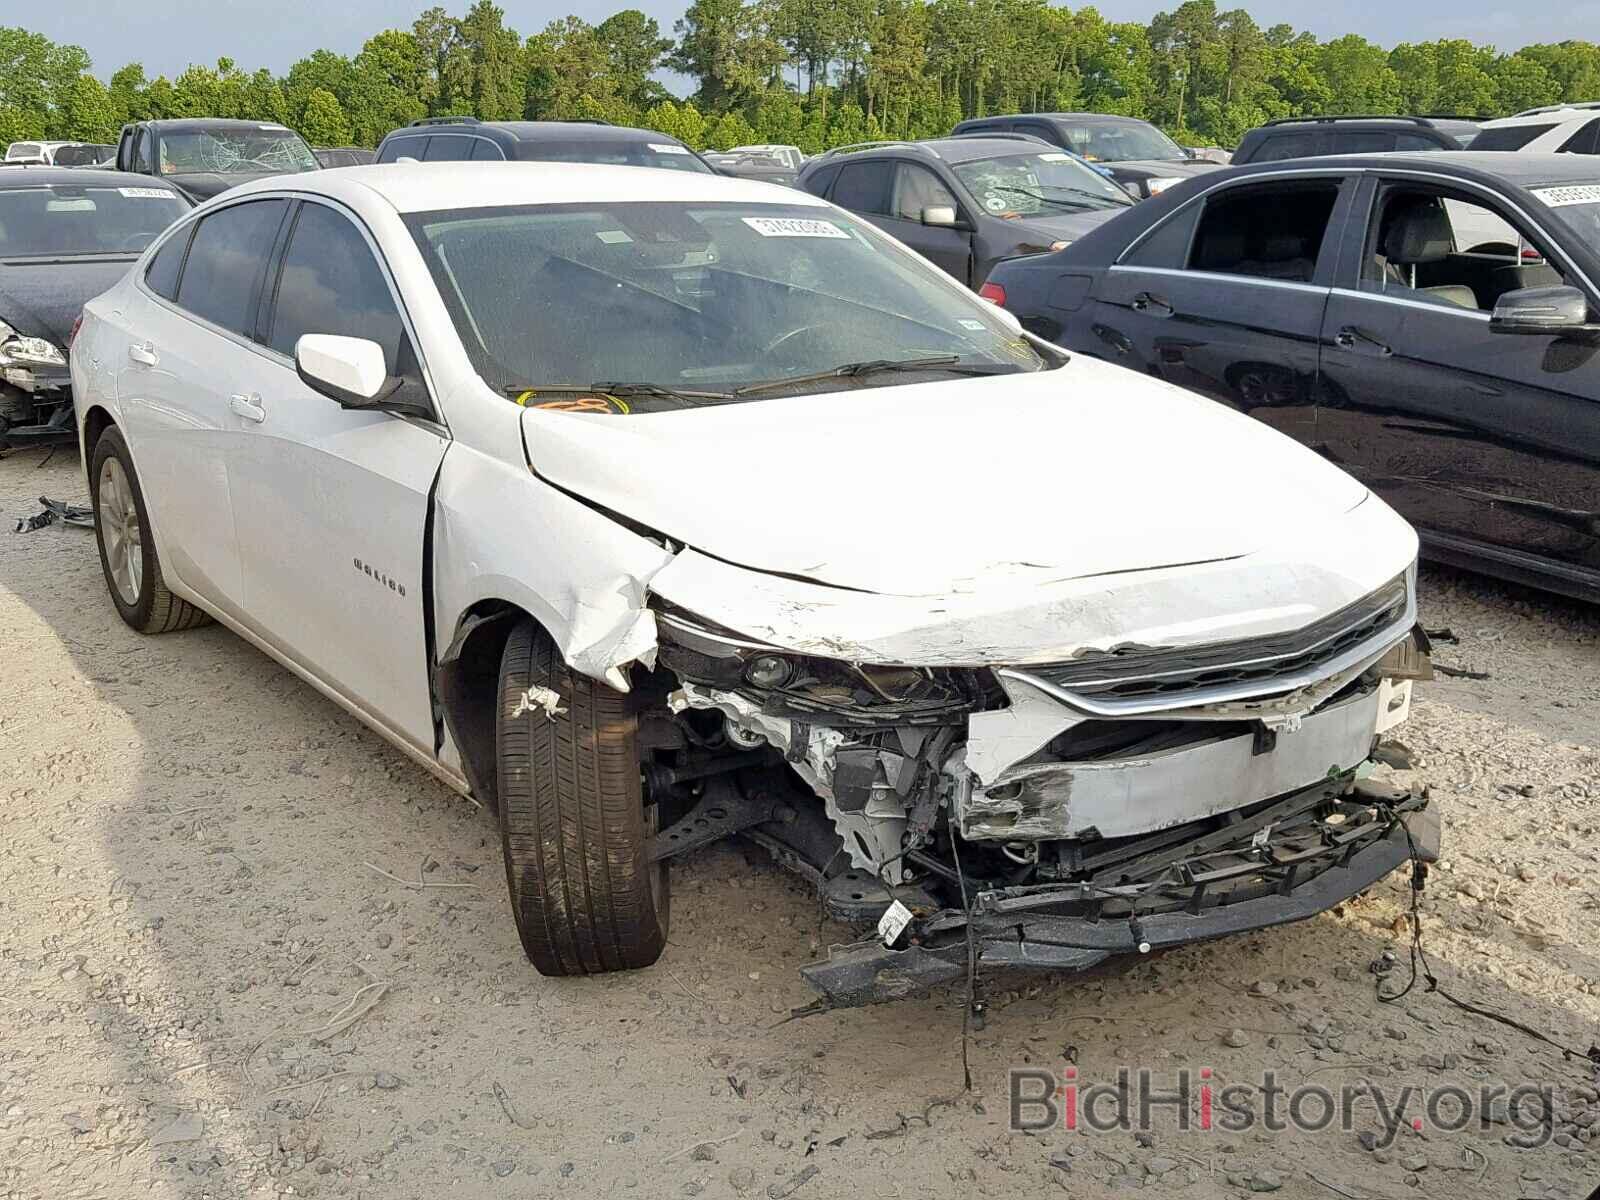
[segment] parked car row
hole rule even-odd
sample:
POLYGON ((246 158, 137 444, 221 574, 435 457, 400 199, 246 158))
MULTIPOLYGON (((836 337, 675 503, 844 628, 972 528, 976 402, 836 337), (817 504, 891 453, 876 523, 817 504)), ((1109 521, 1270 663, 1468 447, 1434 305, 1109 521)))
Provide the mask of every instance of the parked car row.
MULTIPOLYGON (((546 975, 589 974, 652 964, 668 938, 670 860, 736 831, 811 878, 834 917, 868 926, 890 910, 894 925, 803 970, 831 1004, 865 1003, 954 978, 979 961, 1060 969, 1294 919, 1332 906, 1439 843, 1436 810, 1359 782, 1377 739, 1403 721, 1428 655, 1416 631, 1415 535, 1389 506, 1321 455, 1187 391, 1053 346, 864 219, 811 194, 688 170, 467 160, 420 169, 395 163, 252 180, 178 217, 111 290, 89 302, 69 351, 77 423, 108 594, 127 625, 153 634, 218 619, 497 815, 514 917, 528 958, 546 975)), ((983 137, 824 159, 833 196, 859 166, 919 228, 955 232, 937 208, 972 217, 970 256, 1005 225, 1060 221, 1084 206, 1118 214, 1065 252, 1139 219, 1123 189, 1064 153, 1023 138, 983 137)), ((432 144, 440 125, 396 134, 432 144)), ((1146 203, 1170 213, 1180 187, 1146 203)))

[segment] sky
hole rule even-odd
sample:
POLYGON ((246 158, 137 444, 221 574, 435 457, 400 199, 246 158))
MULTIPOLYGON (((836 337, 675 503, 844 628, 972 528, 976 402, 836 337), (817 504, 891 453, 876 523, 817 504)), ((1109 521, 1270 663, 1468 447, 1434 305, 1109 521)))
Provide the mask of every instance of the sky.
MULTIPOLYGON (((248 71, 263 65, 280 74, 299 58, 320 47, 354 55, 368 36, 385 28, 409 27, 420 11, 438 1, 451 12, 465 12, 470 0, 50 0, 0 0, 0 25, 20 25, 58 41, 81 45, 91 56, 96 73, 104 78, 128 61, 142 61, 148 75, 175 75, 192 62, 209 63, 226 54, 248 71)), ((1407 4, 1366 0, 1341 5, 1319 0, 1247 0, 1243 4, 1263 27, 1284 21, 1325 38, 1355 31, 1382 45, 1457 36, 1509 50, 1529 43, 1572 38, 1600 38, 1600 0, 1565 7, 1547 3, 1513 10, 1505 0, 1412 0, 1407 4)), ((551 20, 574 12, 595 24, 620 7, 638 7, 658 20, 667 34, 688 0, 619 0, 601 5, 564 0, 499 0, 509 26, 526 36, 540 30, 551 20)), ((1097 6, 1108 19, 1147 21, 1155 12, 1176 7, 1179 0, 1101 0, 1097 6)), ((675 91, 687 91, 687 81, 669 77, 663 81, 675 91)), ((1241 0, 1219 0, 1219 8, 1235 7, 1241 0)))

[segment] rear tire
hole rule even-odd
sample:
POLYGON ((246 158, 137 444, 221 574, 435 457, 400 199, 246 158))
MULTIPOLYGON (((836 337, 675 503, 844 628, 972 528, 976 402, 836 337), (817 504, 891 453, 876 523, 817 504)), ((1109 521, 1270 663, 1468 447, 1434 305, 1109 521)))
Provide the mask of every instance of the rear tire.
POLYGON ((586 975, 650 966, 664 950, 668 925, 668 890, 665 866, 647 859, 654 830, 646 815, 636 739, 637 720, 625 696, 567 667, 550 637, 529 619, 514 628, 503 651, 498 690, 497 733, 499 816, 510 900, 525 953, 542 975, 586 975), (549 689, 560 696, 557 714, 528 701, 530 689, 549 689))
POLYGON ((165 585, 149 523, 146 505, 124 438, 115 426, 108 427, 94 445, 89 476, 96 535, 102 567, 111 599, 125 623, 140 633, 153 634, 202 626, 211 620, 205 612, 172 594, 165 585))

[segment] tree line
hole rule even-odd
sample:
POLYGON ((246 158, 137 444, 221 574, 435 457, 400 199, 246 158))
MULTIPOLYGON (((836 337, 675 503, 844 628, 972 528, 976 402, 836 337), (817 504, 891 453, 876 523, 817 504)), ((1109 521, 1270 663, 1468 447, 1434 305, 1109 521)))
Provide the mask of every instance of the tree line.
POLYGON ((1381 47, 1354 33, 1325 41, 1283 23, 1263 28, 1243 9, 1219 11, 1214 0, 1189 0, 1145 23, 1108 21, 1091 6, 1074 11, 1039 0, 693 0, 670 34, 639 10, 625 9, 596 24, 568 15, 527 38, 510 28, 492 0, 477 0, 459 17, 437 7, 423 11, 410 28, 379 31, 353 56, 318 49, 281 74, 243 67, 231 56, 151 80, 140 63, 128 63, 102 81, 85 51, 19 28, 0 27, 0 143, 31 137, 110 142, 129 120, 187 116, 237 117, 290 124, 315 145, 374 145, 391 129, 421 117, 463 113, 496 120, 595 118, 658 129, 700 149, 763 141, 797 144, 808 152, 859 140, 937 136, 965 117, 997 112, 1083 110, 1125 114, 1152 120, 1186 144, 1233 145, 1244 131, 1269 119, 1310 114, 1373 113, 1500 115, 1541 104, 1600 98, 1600 47, 1583 40, 1526 46, 1509 53, 1456 38, 1381 47), (665 67, 694 80, 693 95, 675 98, 654 76, 665 67))

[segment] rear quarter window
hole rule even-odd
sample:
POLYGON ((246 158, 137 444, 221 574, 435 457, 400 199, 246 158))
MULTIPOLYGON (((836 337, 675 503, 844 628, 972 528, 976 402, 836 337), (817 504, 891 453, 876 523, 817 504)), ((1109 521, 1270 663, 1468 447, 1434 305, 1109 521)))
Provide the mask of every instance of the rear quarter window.
POLYGON ((1556 127, 1554 122, 1482 129, 1467 148, 1476 151, 1511 151, 1520 149, 1543 134, 1556 127))

